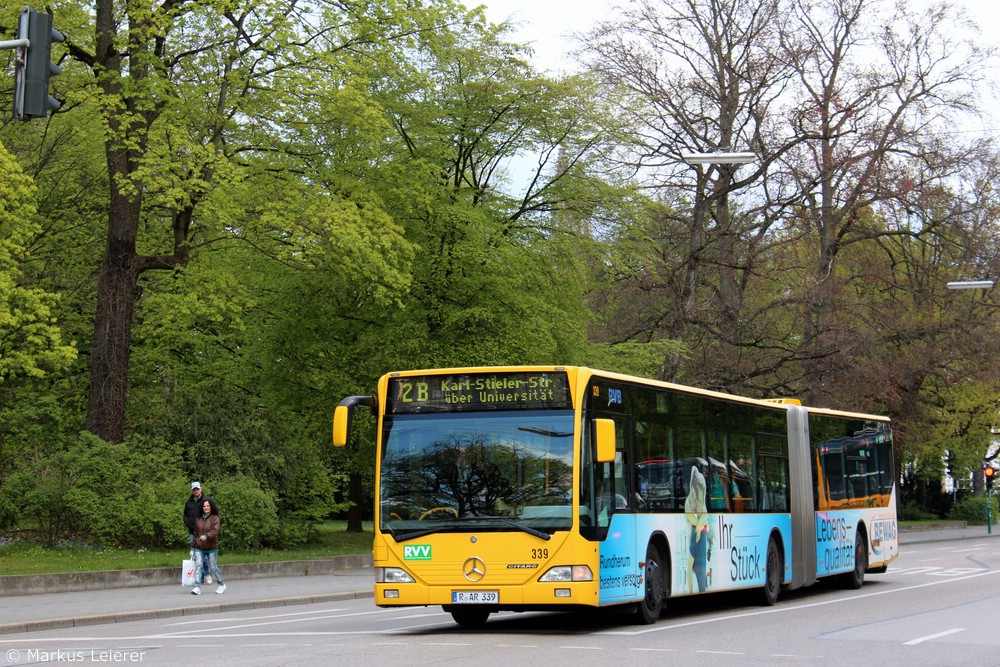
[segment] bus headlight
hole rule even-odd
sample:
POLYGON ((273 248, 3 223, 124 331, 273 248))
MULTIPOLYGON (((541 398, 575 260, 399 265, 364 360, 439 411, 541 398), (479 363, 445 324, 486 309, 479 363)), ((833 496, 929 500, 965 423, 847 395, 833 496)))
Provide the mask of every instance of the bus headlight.
POLYGON ((389 568, 377 567, 375 570, 375 583, 414 583, 414 578, 401 568, 387 567, 389 568))
POLYGON ((540 582, 566 582, 593 581, 593 575, 588 565, 573 565, 571 566, 557 566, 550 569, 543 574, 539 579, 540 582))

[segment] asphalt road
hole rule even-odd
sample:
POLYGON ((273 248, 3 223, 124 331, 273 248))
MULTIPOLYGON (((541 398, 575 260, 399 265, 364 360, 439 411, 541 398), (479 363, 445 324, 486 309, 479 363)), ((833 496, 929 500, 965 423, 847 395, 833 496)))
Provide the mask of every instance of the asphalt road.
MULTIPOLYGON (((674 600, 656 625, 639 627, 611 614, 540 613, 495 615, 482 630, 462 630, 439 608, 378 609, 368 597, 227 610, 210 608, 220 601, 195 599, 199 613, 4 635, 0 636, 0 654, 9 665, 76 663, 171 665, 189 662, 216 665, 268 665, 438 663, 498 665, 606 664, 624 660, 629 664, 766 665, 807 665, 994 666, 1000 664, 1000 543, 981 533, 963 539, 938 533, 935 540, 905 540, 901 555, 885 575, 869 575, 862 590, 846 591, 824 585, 784 594, 775 607, 757 607, 745 595, 726 594, 674 600)), ((225 599, 239 589, 234 581, 224 596, 201 595, 225 599)), ((317 587, 330 583, 316 576, 317 587)))

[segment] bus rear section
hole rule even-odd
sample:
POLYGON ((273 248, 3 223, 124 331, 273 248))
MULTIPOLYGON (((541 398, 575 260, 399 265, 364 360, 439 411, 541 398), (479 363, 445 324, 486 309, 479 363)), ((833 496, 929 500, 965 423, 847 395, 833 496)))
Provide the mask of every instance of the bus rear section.
POLYGON ((892 436, 888 421, 828 410, 806 409, 808 413, 811 465, 814 491, 816 552, 815 568, 817 577, 835 577, 847 588, 861 588, 865 574, 885 572, 888 566, 899 555, 892 436))

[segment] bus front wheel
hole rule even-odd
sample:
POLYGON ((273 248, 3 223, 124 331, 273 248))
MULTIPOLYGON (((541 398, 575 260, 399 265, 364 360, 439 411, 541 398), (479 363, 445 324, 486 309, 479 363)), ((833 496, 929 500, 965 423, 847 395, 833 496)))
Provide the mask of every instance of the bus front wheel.
POLYGON ((760 599, 762 604, 766 606, 772 606, 777 602, 780 591, 782 580, 782 557, 775 541, 772 537, 768 544, 765 563, 766 570, 765 575, 765 582, 762 590, 760 599))
POLYGON ((636 622, 647 625, 656 623, 663 609, 664 601, 668 595, 664 569, 659 551, 653 544, 648 544, 647 549, 644 570, 644 597, 637 605, 635 614, 636 622))
POLYGON ((478 628, 484 626, 490 614, 490 609, 479 606, 454 606, 449 609, 453 619, 458 625, 468 628, 478 628))

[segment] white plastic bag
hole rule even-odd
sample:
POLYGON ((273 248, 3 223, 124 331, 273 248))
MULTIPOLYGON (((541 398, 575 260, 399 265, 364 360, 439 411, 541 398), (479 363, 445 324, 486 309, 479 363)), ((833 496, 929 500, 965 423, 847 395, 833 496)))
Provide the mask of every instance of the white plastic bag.
POLYGON ((194 586, 196 582, 195 565, 195 561, 190 559, 186 559, 182 561, 182 565, 181 586, 194 586))

